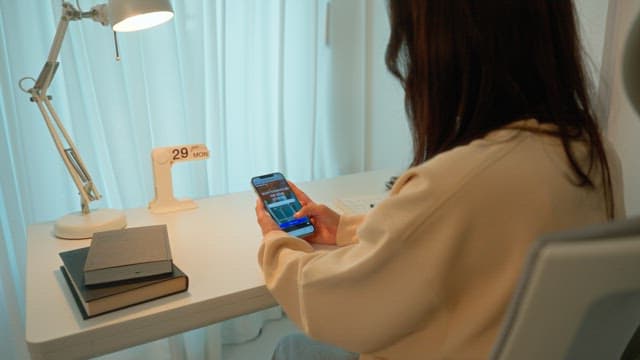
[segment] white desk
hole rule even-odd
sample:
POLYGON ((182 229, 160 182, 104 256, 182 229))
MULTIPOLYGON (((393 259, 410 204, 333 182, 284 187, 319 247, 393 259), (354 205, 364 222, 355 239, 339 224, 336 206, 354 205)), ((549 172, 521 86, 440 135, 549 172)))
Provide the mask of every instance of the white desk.
MULTIPOLYGON (((100 355, 211 324, 234 317, 274 306, 276 302, 265 287, 257 262, 257 251, 261 238, 254 211, 256 197, 251 191, 198 200, 198 209, 160 215, 152 214, 146 209, 126 210, 128 225, 132 227, 156 224, 167 224, 175 263, 190 277, 189 291, 84 320, 80 315, 59 268, 61 261, 57 253, 89 245, 89 240, 59 240, 52 235, 53 223, 33 224, 28 229, 26 289, 26 341, 33 360, 82 358, 100 355)), ((314 200, 331 205, 335 198, 384 192, 384 184, 394 172, 390 171, 377 171, 299 184, 314 200)))

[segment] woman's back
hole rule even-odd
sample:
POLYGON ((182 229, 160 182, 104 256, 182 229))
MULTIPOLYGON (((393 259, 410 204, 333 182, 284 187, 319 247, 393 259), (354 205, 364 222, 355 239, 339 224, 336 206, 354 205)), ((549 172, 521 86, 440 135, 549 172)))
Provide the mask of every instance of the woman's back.
MULTIPOLYGON (((287 310, 288 315, 311 337, 363 354, 360 358, 417 359, 465 359, 486 358, 492 347, 531 243, 542 234, 607 221, 607 215, 600 185, 595 188, 576 187, 561 144, 557 138, 530 130, 543 129, 534 119, 513 124, 529 130, 507 129, 491 132, 487 137, 443 153, 426 163, 408 170, 396 183, 389 196, 365 217, 342 217, 336 242, 343 247, 330 252, 309 252, 283 267, 286 257, 269 256, 276 247, 301 246, 296 239, 274 234, 266 236, 261 259, 267 285, 287 310)), ((615 193, 621 188, 619 166, 611 166, 615 193)), ((576 153, 588 158, 587 153, 576 143, 576 153)), ((618 164, 615 154, 610 152, 611 164, 618 164)))
MULTIPOLYGON (((388 317, 404 316, 406 322, 398 323, 398 329, 413 329, 411 334, 394 341, 384 350, 375 352, 376 356, 394 359, 486 358, 493 345, 530 246, 541 234, 608 221, 600 186, 594 189, 576 187, 561 144, 557 138, 524 130, 500 130, 491 133, 485 138, 441 154, 423 165, 411 169, 400 178, 388 201, 375 210, 360 226, 359 233, 364 237, 380 239, 376 234, 385 233, 388 242, 403 241, 394 255, 380 260, 374 267, 398 270, 394 277, 401 287, 412 289, 410 293, 395 293, 396 303, 376 304, 387 309, 388 317), (389 232, 390 228, 397 228, 397 233, 389 232), (398 225, 397 218, 405 219, 398 225)), ((620 170, 615 153, 609 152, 615 194, 621 194, 620 170)), ((537 122, 529 120, 518 124, 539 129, 537 122)), ((618 215, 623 216, 623 201, 616 201, 618 215)), ((380 281, 380 291, 392 291, 380 281)), ((583 148, 576 152, 586 161, 583 148)), ((378 319, 376 324, 383 327, 386 320, 378 319)))
POLYGON ((299 214, 310 217, 321 235, 309 240, 341 246, 334 251, 317 251, 308 243, 277 230, 259 205, 256 209, 264 237, 259 257, 267 285, 292 320, 311 337, 362 354, 361 358, 410 359, 476 359, 488 357, 530 246, 542 234, 604 222, 624 215, 620 165, 615 153, 602 137, 591 108, 582 62, 573 4, 570 0, 483 0, 389 0, 391 32, 386 54, 387 67, 402 83, 413 144, 413 166, 397 180, 389 196, 364 217, 339 216, 309 199, 299 214))

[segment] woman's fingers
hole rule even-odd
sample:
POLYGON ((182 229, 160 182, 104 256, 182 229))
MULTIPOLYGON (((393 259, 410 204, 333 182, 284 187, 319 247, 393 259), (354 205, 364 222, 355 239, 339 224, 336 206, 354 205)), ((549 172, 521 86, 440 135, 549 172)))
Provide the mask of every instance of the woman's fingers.
POLYGON ((289 181, 288 182, 288 183, 291 188, 296 196, 303 206, 314 203, 314 201, 305 193, 296 186, 293 182, 289 181))
POLYGON ((304 217, 308 217, 312 219, 321 218, 321 219, 326 215, 325 206, 313 203, 311 203, 302 207, 294 216, 297 218, 304 217))
POLYGON ((279 230, 279 227, 266 210, 263 203, 260 199, 257 199, 255 209, 256 217, 258 224, 262 231, 263 236, 270 231, 275 230, 279 230))

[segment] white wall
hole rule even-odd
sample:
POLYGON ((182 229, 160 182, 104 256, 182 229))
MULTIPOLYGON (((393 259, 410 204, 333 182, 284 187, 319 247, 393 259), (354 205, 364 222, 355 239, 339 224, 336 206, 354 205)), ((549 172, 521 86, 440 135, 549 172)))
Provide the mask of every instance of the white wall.
POLYGON ((599 71, 602 63, 603 48, 605 40, 605 33, 607 17, 608 0, 575 0, 575 4, 578 16, 578 20, 581 33, 581 37, 586 55, 585 64, 590 72, 593 79, 598 79, 599 75, 599 71))
POLYGON ((632 21, 640 15, 640 1, 622 1, 612 0, 609 5, 605 46, 603 50, 602 85, 600 89, 600 95, 603 100, 608 103, 607 130, 607 135, 616 148, 621 159, 624 174, 625 196, 627 215, 640 215, 640 115, 633 110, 623 89, 621 73, 621 63, 624 44, 632 21), (608 88, 605 84, 612 84, 608 88))
POLYGON ((367 31, 369 35, 367 41, 367 104, 366 111, 368 138, 366 145, 366 154, 365 165, 367 169, 375 169, 390 168, 402 170, 408 166, 412 157, 412 149, 411 140, 404 108, 404 93, 399 83, 388 71, 384 62, 384 56, 389 34, 389 25, 385 0, 367 1, 367 31))
POLYGON ((326 133, 345 138, 332 146, 338 162, 339 173, 388 168, 401 171, 407 168, 411 158, 411 141, 404 109, 404 94, 398 81, 389 74, 384 63, 384 57, 389 31, 386 7, 386 0, 331 0, 329 41, 332 59, 332 75, 330 127, 326 133), (339 154, 362 154, 362 157, 342 156, 339 154), (364 131, 365 137, 361 140, 364 131))
POLYGON ((640 156, 640 116, 633 110, 623 89, 621 73, 621 64, 623 49, 628 31, 633 20, 640 15, 640 1, 598 0, 575 0, 576 7, 578 12, 584 47, 591 62, 587 61, 587 65, 593 65, 590 69, 593 77, 599 80, 597 84, 598 91, 597 96, 596 108, 607 137, 612 141, 621 159, 623 170, 626 208, 628 215, 640 215, 640 156))

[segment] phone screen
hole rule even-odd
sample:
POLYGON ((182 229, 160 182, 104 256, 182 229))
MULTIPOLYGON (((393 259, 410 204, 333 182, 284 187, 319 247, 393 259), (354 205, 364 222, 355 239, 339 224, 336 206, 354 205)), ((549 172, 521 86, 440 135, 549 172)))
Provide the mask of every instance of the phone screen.
POLYGON ((263 202, 267 210, 282 230, 293 236, 302 237, 311 234, 315 230, 308 217, 296 218, 293 215, 302 207, 299 201, 288 184, 284 176, 280 173, 273 173, 252 178, 251 182, 258 195, 263 202))

